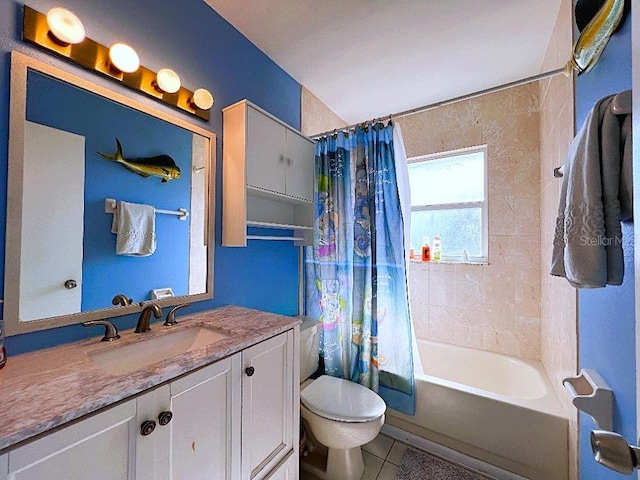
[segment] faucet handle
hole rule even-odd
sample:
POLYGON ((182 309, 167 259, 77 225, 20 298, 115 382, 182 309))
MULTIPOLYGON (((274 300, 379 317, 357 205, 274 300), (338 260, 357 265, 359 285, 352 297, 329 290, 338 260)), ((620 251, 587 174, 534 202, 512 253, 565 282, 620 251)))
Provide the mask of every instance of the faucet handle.
POLYGON ((120 338, 117 328, 113 323, 107 320, 95 320, 91 321, 87 321, 80 324, 84 327, 99 325, 105 327, 105 334, 101 341, 112 341, 116 340, 120 338))
POLYGON ((190 306, 190 303, 184 303, 186 304, 181 304, 176 306, 168 312, 165 322, 162 324, 165 326, 170 326, 175 325, 178 323, 175 317, 176 313, 177 310, 186 307, 190 306))

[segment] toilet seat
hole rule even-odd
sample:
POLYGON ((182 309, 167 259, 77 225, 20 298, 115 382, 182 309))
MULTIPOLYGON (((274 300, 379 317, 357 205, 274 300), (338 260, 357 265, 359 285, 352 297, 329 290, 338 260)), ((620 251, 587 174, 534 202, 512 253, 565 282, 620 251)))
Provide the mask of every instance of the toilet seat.
POLYGON ((371 390, 359 384, 343 379, 323 375, 314 381, 302 391, 300 396, 302 404, 309 410, 319 416, 335 421, 355 423, 372 421, 382 416, 386 410, 386 405, 382 398, 371 390))

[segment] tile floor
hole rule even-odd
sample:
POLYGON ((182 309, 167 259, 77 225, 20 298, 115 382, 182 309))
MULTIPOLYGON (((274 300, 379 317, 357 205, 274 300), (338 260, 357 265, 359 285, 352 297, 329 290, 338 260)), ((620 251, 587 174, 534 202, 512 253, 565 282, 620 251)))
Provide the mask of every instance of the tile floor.
MULTIPOLYGON (((362 447, 365 470, 361 480, 395 480, 397 472, 402 460, 407 445, 382 434, 371 442, 362 447)), ((300 475, 300 480, 318 480, 316 476, 301 470, 300 475)))

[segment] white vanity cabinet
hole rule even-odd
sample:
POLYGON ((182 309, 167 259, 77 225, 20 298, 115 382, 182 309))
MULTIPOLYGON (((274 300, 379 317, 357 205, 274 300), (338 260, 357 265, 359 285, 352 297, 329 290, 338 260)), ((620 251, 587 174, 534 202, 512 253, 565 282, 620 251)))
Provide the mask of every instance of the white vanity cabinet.
POLYGON ((248 101, 244 100, 223 109, 223 246, 246 246, 246 240, 254 238, 280 240, 287 237, 276 236, 247 236, 247 227, 265 227, 273 229, 293 230, 296 245, 312 245, 314 186, 314 142, 297 131, 248 101))
POLYGON ((0 455, 0 480, 5 480, 7 479, 8 469, 8 455, 6 454, 2 454, 4 455, 0 455))
POLYGON ((295 370, 294 329, 278 335, 117 405, 85 418, 8 452, 0 457, 0 480, 41 480, 46 478, 72 480, 215 480, 297 479, 299 418, 297 391, 294 387, 295 370))
POLYGON ((241 386, 238 380, 241 354, 239 353, 176 380, 139 398, 136 467, 136 480, 153 480, 206 479, 235 480, 240 476, 240 402, 241 386), (142 431, 144 422, 155 422, 155 428, 146 436, 142 431))
POLYGON ((90 480, 136 479, 136 437, 138 429, 136 413, 136 403, 143 397, 126 402, 42 437, 35 441, 10 451, 8 455, 9 465, 8 478, 12 480, 40 480, 45 479, 90 480))

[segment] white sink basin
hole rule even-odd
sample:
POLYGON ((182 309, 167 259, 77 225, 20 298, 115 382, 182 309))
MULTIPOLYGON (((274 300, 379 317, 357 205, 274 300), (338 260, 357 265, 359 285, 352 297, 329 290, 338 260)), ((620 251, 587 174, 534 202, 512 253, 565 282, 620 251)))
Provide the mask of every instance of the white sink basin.
POLYGON ((204 327, 191 327, 135 343, 118 347, 117 342, 109 348, 88 352, 89 358, 99 367, 110 373, 119 375, 129 373, 177 355, 202 348, 221 340, 230 337, 228 333, 204 327))

